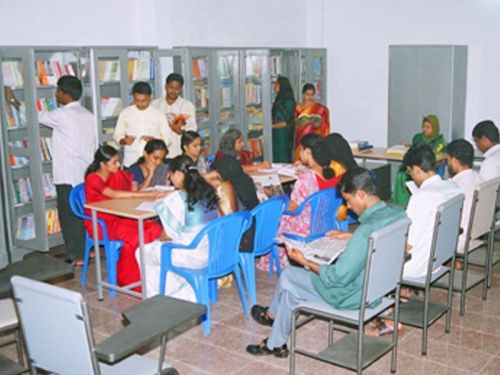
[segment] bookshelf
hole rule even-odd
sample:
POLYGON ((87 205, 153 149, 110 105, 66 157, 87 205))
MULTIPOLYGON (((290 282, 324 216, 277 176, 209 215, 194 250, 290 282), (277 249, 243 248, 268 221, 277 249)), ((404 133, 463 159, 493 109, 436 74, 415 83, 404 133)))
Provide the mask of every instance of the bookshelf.
POLYGON ((326 63, 327 57, 325 49, 300 49, 300 56, 299 61, 300 65, 299 69, 300 73, 300 82, 299 89, 300 91, 305 83, 314 83, 316 90, 316 100, 325 105, 327 101, 327 76, 326 63))
POLYGON ((88 49, 91 73, 88 84, 93 102, 98 129, 98 143, 112 142, 112 138, 120 111, 132 103, 131 90, 133 85, 139 81, 144 81, 150 84, 154 94, 156 90, 156 71, 157 67, 156 54, 157 49, 153 47, 96 47, 88 49))
MULTIPOLYGON (((2 182, 7 248, 20 251, 11 251, 11 257, 13 261, 21 258, 25 250, 47 251, 51 247, 63 244, 57 212, 57 199, 52 179, 52 161, 51 144, 52 130, 38 124, 38 113, 42 111, 53 111, 57 106, 55 98, 56 84, 59 77, 66 74, 75 75, 84 80, 88 72, 88 60, 80 48, 26 47, 6 47, 0 49, 1 73, 1 86, 9 86, 16 97, 23 105, 19 108, 5 100, 5 96, 1 95, 0 105, 2 112, 2 160, 3 169, 2 182)), ((83 103, 90 103, 88 97, 89 91, 84 91, 83 103)))

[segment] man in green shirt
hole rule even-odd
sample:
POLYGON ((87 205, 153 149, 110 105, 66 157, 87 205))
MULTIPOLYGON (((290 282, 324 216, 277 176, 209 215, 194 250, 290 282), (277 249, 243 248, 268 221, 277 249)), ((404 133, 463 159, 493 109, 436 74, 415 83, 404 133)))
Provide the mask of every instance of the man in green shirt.
POLYGON ((288 355, 287 344, 294 309, 303 301, 324 301, 336 309, 358 309, 360 306, 365 267, 369 238, 372 233, 406 216, 401 209, 388 207, 378 196, 373 180, 369 171, 360 167, 356 167, 349 170, 344 177, 339 188, 349 208, 359 216, 360 225, 352 234, 334 231, 328 234, 340 238, 350 238, 348 245, 336 263, 332 265, 321 265, 306 259, 301 251, 296 249, 287 249, 289 258, 303 267, 287 267, 282 273, 270 307, 252 306, 252 317, 260 324, 272 327, 270 336, 259 344, 247 346, 247 352, 254 355, 262 355, 271 354, 283 358, 288 355))

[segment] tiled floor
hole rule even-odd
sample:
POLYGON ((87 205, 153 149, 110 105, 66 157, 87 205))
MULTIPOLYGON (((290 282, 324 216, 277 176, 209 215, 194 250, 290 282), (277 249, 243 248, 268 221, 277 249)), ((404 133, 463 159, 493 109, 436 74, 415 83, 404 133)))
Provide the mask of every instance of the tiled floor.
MULTIPOLYGON (((500 263, 494 269, 493 287, 489 290, 487 302, 481 299, 481 287, 477 287, 468 293, 465 318, 458 315, 458 295, 454 295, 454 305, 451 334, 444 334, 444 317, 430 329, 428 355, 420 356, 421 331, 405 327, 399 339, 397 374, 464 374, 500 374, 500 263)), ((243 316, 237 292, 234 286, 228 289, 221 289, 219 302, 212 306, 212 334, 204 338, 199 325, 168 342, 166 358, 181 374, 288 374, 288 360, 271 357, 253 357, 244 351, 248 344, 258 342, 267 335, 269 329, 258 325, 251 318, 247 319, 243 316)), ((95 338, 98 343, 122 327, 120 312, 138 301, 123 294, 111 299, 106 293, 104 302, 97 301, 94 279, 95 271, 92 265, 89 276, 90 284, 85 288, 80 288, 79 283, 80 270, 76 272, 75 278, 62 282, 57 285, 81 292, 89 303, 95 338)), ((299 331, 298 342, 319 350, 326 344, 326 323, 315 321, 299 331)), ((351 374, 352 372, 298 356, 297 374, 351 374)), ((270 302, 276 280, 269 279, 267 275, 258 271, 258 303, 266 305, 270 302)), ((390 374, 390 353, 366 370, 366 374, 390 374)), ((445 294, 439 290, 432 293, 432 299, 444 300, 445 294)), ((0 348, 0 353, 14 357, 13 348, 0 348)), ((156 348, 144 354, 157 358, 160 351, 156 348)))

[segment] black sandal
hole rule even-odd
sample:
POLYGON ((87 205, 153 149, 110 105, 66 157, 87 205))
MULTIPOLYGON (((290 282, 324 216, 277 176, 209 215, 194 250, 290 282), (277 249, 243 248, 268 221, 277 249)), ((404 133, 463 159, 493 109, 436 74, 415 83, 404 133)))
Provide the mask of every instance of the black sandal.
POLYGON ((250 354, 258 356, 265 355, 273 355, 279 358, 285 358, 288 356, 289 352, 286 344, 280 347, 276 347, 271 350, 267 346, 267 337, 260 344, 254 345, 247 345, 246 351, 250 354))
POLYGON ((258 323, 265 326, 271 326, 273 325, 274 319, 270 318, 267 312, 269 308, 270 307, 265 307, 258 305, 254 305, 251 310, 251 314, 254 320, 258 323))

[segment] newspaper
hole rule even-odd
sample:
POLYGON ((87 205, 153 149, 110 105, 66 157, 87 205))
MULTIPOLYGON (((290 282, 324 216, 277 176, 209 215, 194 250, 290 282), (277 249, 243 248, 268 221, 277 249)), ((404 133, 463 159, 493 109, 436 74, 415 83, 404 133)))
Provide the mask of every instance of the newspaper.
POLYGON ((349 241, 348 239, 341 239, 325 236, 317 239, 308 243, 303 242, 291 239, 283 236, 280 239, 287 247, 301 250, 306 258, 319 264, 331 264, 339 257, 346 247, 349 241))
POLYGON ((270 198, 277 195, 283 195, 284 191, 278 176, 277 174, 270 174, 266 175, 255 175, 251 176, 254 182, 256 188, 257 196, 260 202, 265 201, 270 198))

